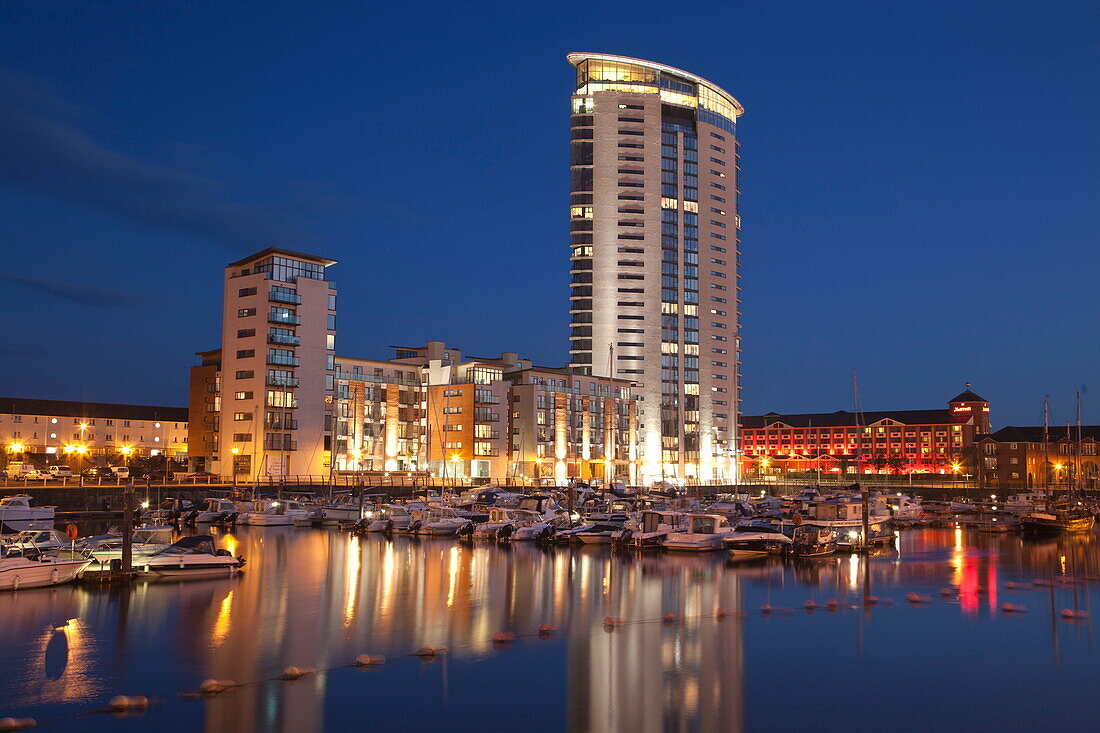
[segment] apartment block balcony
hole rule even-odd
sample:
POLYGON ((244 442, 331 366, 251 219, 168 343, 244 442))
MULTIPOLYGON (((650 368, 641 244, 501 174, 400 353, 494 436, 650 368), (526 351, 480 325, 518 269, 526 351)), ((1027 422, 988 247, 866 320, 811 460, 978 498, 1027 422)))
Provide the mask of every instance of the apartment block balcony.
POLYGON ((271 344, 275 344, 293 346, 300 346, 300 337, 294 335, 272 334, 268 334, 267 338, 267 342, 271 344))
POLYGON ((278 355, 273 355, 269 354, 267 357, 267 364, 271 365, 286 366, 290 366, 295 367, 299 366, 300 361, 298 357, 289 357, 278 355))
POLYGON ((298 430, 298 421, 293 419, 285 418, 287 419, 275 420, 269 420, 265 422, 264 429, 275 430, 298 430))
POLYGON ((294 293, 282 292, 272 289, 269 294, 269 301, 297 305, 302 303, 302 299, 300 295, 294 293))
POLYGON ((266 379, 266 386, 279 387, 294 388, 299 386, 299 381, 297 377, 285 377, 271 376, 269 375, 266 379))
POLYGON ((300 316, 274 311, 268 313, 268 322, 290 325, 300 325, 301 321, 300 316))
POLYGON ((296 441, 288 440, 283 440, 284 437, 290 437, 279 434, 277 435, 269 435, 265 436, 264 445, 264 450, 277 451, 293 451, 297 450, 296 441))

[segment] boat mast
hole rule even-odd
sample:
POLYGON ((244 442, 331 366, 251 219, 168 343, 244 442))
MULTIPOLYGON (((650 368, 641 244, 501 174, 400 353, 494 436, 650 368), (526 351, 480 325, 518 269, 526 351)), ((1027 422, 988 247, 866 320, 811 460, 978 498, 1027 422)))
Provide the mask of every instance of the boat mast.
POLYGON ((1042 434, 1043 442, 1044 464, 1043 468, 1044 488, 1048 510, 1051 501, 1050 476, 1049 443, 1049 395, 1044 395, 1043 402, 1043 429, 1042 434))
POLYGON ((1077 434, 1076 438, 1075 461, 1074 488, 1074 498, 1080 498, 1083 493, 1082 484, 1081 449, 1081 437, 1082 433, 1081 424, 1081 405, 1080 390, 1076 390, 1076 430, 1077 434))
POLYGON ((857 465, 857 476, 862 475, 862 462, 864 442, 863 436, 864 434, 863 426, 864 418, 861 403, 861 399, 857 379, 856 370, 853 366, 851 370, 851 376, 853 395, 853 409, 855 417, 858 438, 856 459, 857 465))

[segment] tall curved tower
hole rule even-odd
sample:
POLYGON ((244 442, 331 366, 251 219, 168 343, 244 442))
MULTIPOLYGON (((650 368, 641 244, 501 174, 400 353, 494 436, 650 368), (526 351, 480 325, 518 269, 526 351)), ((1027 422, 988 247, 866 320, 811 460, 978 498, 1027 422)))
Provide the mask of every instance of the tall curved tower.
POLYGON ((736 120, 745 110, 732 95, 702 77, 670 66, 629 57, 594 53, 568 53, 567 60, 576 68, 577 79, 571 105, 570 211, 571 267, 571 367, 584 373, 636 380, 640 385, 639 441, 642 449, 642 477, 645 482, 688 478, 736 480, 737 417, 739 409, 739 161, 736 120))

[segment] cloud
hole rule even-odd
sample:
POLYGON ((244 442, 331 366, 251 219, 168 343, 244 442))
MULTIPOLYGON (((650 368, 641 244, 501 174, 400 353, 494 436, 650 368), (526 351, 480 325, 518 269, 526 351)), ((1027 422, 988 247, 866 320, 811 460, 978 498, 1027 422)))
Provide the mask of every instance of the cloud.
POLYGON ((81 305, 108 307, 126 307, 150 303, 148 299, 126 292, 93 286, 58 281, 35 277, 23 277, 0 275, 1 280, 41 292, 48 293, 81 305))
POLYGON ((50 90, 43 82, 0 69, 0 185, 102 210, 133 221, 199 237, 236 249, 241 247, 300 246, 309 244, 312 238, 279 207, 235 202, 224 184, 214 179, 139 160, 112 150, 79 130, 66 118, 75 116, 77 110, 50 90))

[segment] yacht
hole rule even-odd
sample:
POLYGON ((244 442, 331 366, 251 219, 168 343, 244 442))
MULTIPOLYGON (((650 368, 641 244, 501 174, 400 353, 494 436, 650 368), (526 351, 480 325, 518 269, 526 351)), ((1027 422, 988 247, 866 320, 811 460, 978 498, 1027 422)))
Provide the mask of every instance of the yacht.
POLYGON ((183 538, 133 563, 141 575, 174 578, 230 576, 238 572, 243 563, 241 559, 233 556, 228 550, 216 549, 213 538, 208 535, 198 535, 183 538))
POLYGON ((1070 532, 1070 533, 1091 531, 1095 524, 1095 517, 1082 501, 1073 502, 1068 499, 1056 499, 1051 501, 1049 505, 1041 511, 1035 511, 1022 515, 1021 524, 1024 530, 1036 532, 1070 532))
POLYGON ((317 507, 323 511, 326 519, 338 522, 354 522, 361 519, 361 514, 369 504, 369 502, 360 503, 359 499, 346 492, 342 492, 335 495, 332 501, 318 503, 317 507))
POLYGON ((734 531, 727 518, 718 514, 689 514, 686 518, 686 527, 680 531, 668 533, 664 539, 662 545, 666 550, 685 551, 712 551, 721 549, 724 539, 734 531))
POLYGON ((0 498, 0 533, 12 533, 32 529, 51 529, 54 523, 55 515, 55 507, 31 507, 32 496, 23 494, 0 498))

